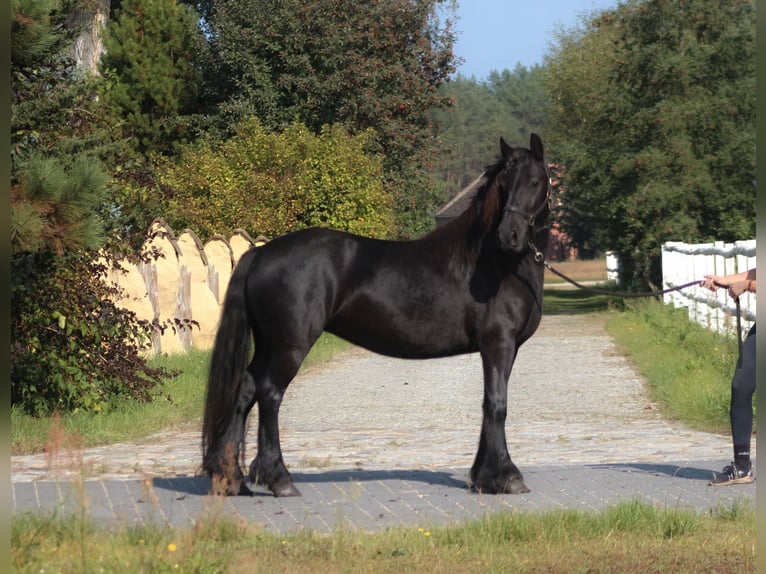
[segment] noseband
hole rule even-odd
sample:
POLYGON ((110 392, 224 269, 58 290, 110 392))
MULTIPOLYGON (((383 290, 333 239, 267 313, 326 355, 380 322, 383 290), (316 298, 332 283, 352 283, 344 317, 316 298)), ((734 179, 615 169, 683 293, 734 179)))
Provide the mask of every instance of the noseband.
MULTIPOLYGON (((551 209, 550 178, 549 180, 546 195, 540 205, 531 213, 511 206, 506 207, 503 209, 503 213, 516 213, 527 219, 529 226, 534 227, 537 218, 547 206, 549 210, 551 209)), ((538 231, 548 226, 537 229, 538 231)))

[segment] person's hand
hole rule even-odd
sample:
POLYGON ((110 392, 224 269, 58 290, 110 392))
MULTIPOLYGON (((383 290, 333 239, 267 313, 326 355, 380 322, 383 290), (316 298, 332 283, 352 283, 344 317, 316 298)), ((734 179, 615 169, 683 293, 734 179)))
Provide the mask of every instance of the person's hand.
POLYGON ((749 290, 749 280, 742 280, 734 283, 729 286, 728 292, 731 297, 736 300, 741 295, 749 290))
POLYGON ((720 277, 716 275, 705 275, 703 280, 700 282, 700 286, 702 286, 715 292, 721 285, 720 281, 720 277))

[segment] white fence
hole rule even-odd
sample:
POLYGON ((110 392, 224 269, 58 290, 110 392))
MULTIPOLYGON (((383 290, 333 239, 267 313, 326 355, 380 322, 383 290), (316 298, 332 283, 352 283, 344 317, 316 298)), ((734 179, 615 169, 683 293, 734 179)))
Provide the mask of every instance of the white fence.
POLYGON ((619 282, 620 260, 618 256, 612 251, 607 251, 605 255, 606 255, 606 262, 607 280, 610 281, 619 282))
MULTIPOLYGON (((688 244, 680 242, 666 242, 662 248, 663 290, 693 281, 701 280, 706 275, 725 275, 745 271, 756 267, 756 239, 731 243, 720 242, 700 244, 688 244)), ((700 286, 694 286, 664 295, 664 301, 678 307, 688 307, 689 318, 713 330, 724 333, 736 334, 736 303, 729 297, 726 289, 719 289, 713 292, 700 286)), ((743 334, 747 332, 756 319, 756 300, 754 294, 747 293, 740 296, 740 312, 743 334)))

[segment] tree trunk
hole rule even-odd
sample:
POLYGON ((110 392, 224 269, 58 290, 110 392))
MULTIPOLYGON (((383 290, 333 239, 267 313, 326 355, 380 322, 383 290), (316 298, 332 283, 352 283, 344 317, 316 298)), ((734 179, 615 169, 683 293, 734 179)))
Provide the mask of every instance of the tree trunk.
POLYGON ((108 20, 110 8, 110 0, 81 0, 78 6, 68 15, 67 28, 80 32, 73 45, 73 57, 77 64, 77 67, 87 74, 97 75, 99 60, 103 51, 103 36, 108 20))

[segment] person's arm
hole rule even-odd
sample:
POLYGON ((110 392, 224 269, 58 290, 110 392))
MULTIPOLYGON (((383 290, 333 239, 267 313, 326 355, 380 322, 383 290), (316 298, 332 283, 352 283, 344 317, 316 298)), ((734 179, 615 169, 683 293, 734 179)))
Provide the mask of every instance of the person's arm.
POLYGON ((706 275, 701 285, 713 291, 720 287, 724 287, 728 288, 729 294, 732 298, 737 298, 745 292, 749 292, 756 293, 757 287, 756 272, 756 268, 749 269, 751 270, 729 275, 706 275))

